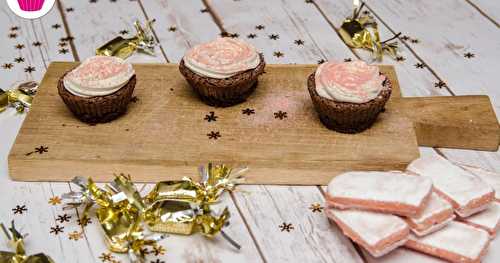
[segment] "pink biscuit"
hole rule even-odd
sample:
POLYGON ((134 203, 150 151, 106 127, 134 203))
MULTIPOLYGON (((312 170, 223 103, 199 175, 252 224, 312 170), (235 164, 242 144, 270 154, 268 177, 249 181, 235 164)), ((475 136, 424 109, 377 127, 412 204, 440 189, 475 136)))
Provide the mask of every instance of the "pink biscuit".
POLYGON ((460 219, 462 221, 467 224, 484 229, 484 230, 488 231, 492 238, 494 238, 500 226, 500 203, 494 202, 489 208, 481 212, 466 218, 460 219))
POLYGON ((328 217, 338 225, 344 234, 360 245, 376 258, 388 253, 393 250, 402 245, 407 241, 409 233, 409 227, 402 218, 392 215, 359 210, 342 210, 333 208, 329 208, 326 212, 328 217))
POLYGON ((438 230, 444 227, 455 218, 453 208, 450 203, 445 200, 433 192, 427 205, 424 209, 422 213, 417 217, 410 217, 405 219, 411 228, 412 232, 419 236, 423 236, 429 234, 438 230))
POLYGON ((326 196, 327 205, 341 209, 355 208, 395 214, 405 216, 415 216, 421 213, 428 201, 432 190, 432 182, 427 178, 407 174, 399 172, 371 172, 360 171, 344 173, 333 178, 329 184, 326 196))
POLYGON ((456 164, 458 165, 464 169, 472 173, 480 178, 485 182, 491 186, 495 191, 495 199, 500 202, 500 173, 489 171, 488 170, 473 166, 471 166, 463 164, 456 164))
POLYGON ((490 242, 490 238, 488 232, 478 228, 470 226, 466 224, 454 221, 441 230, 422 237, 411 235, 405 246, 416 251, 431 255, 440 258, 448 260, 452 262, 469 263, 476 263, 480 262, 481 258, 485 255, 490 242))
POLYGON ((422 157, 410 163, 407 169, 410 171, 431 179, 436 193, 446 200, 451 203, 457 214, 462 217, 466 217, 486 209, 494 199, 495 192, 492 187, 476 176, 454 164, 446 159, 438 155, 422 157))

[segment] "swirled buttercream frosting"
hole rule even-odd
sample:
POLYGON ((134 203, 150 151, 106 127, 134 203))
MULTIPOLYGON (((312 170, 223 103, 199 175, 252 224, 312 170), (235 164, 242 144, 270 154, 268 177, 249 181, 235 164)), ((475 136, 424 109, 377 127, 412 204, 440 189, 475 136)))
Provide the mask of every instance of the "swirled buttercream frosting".
POLYGON ((213 41, 195 46, 186 53, 183 59, 186 67, 198 74, 207 77, 221 79, 230 77, 247 70, 256 68, 260 62, 260 57, 254 47, 240 40, 232 38, 219 38, 213 41))
POLYGON ((378 67, 369 65, 362 61, 352 61, 343 63, 329 62, 321 64, 318 68, 315 74, 315 84, 318 95, 325 98, 340 102, 359 103, 364 103, 376 98, 382 89, 385 76, 380 75, 378 67))
POLYGON ((115 92, 127 84, 130 79, 134 76, 135 72, 131 64, 117 57, 100 56, 96 56, 87 59, 77 67, 71 71, 63 78, 64 88, 74 95, 82 97, 105 96, 115 92))

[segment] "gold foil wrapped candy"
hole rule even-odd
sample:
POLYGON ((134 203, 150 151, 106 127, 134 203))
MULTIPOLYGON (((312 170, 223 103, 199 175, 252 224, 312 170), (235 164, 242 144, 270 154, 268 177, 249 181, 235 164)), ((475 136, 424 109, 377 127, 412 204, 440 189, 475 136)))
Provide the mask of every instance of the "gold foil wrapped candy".
POLYGON ((189 178, 185 177, 181 180, 159 182, 154 188, 146 197, 147 202, 149 206, 146 212, 146 220, 149 228, 153 231, 180 234, 189 235, 197 232, 207 237, 213 237, 219 232, 233 245, 239 249, 239 245, 227 236, 221 229, 228 224, 229 212, 226 207, 220 215, 213 212, 210 205, 216 203, 223 192, 233 190, 236 184, 243 180, 242 175, 248 168, 245 168, 234 171, 230 168, 224 165, 214 165, 209 163, 207 169, 203 166, 199 167, 199 172, 202 179, 198 183, 189 178))
POLYGON ((144 262, 145 258, 145 246, 155 246, 159 240, 163 239, 163 235, 149 235, 144 233, 143 220, 144 222, 144 205, 141 197, 131 180, 129 176, 121 174, 115 177, 113 182, 105 186, 105 188, 100 188, 90 179, 86 180, 80 177, 73 178, 72 182, 80 187, 80 192, 72 192, 62 195, 64 199, 69 201, 67 204, 74 207, 76 206, 85 205, 85 209, 83 213, 83 217, 88 217, 88 211, 95 203, 97 206, 95 213, 104 234, 106 246, 113 252, 120 253, 128 253, 131 262, 144 262))
POLYGON ((239 249, 241 247, 224 232, 223 227, 228 225, 230 214, 227 206, 220 214, 213 211, 211 205, 217 203, 223 192, 233 190, 236 184, 243 180, 242 175, 246 168, 234 170, 224 165, 215 165, 209 164, 207 168, 200 166, 199 171, 202 179, 198 182, 186 177, 181 180, 166 181, 157 183, 152 191, 143 199, 129 176, 120 174, 109 184, 102 188, 98 187, 91 179, 76 177, 71 181, 81 189, 63 195, 67 205, 74 207, 84 206, 83 218, 88 217, 91 206, 96 206, 95 213, 104 234, 107 247, 113 252, 122 253, 128 253, 132 262, 143 262, 145 258, 145 246, 156 246, 158 241, 162 239, 163 235, 146 234, 145 223, 150 231, 188 235, 198 233, 210 238, 219 233, 234 246, 239 249))
POLYGON ((24 82, 19 84, 13 89, 5 91, 0 88, 0 112, 4 111, 8 106, 14 107, 20 113, 24 112, 25 108, 31 107, 32 100, 34 95, 35 95, 38 88, 38 83, 33 81, 24 82))
POLYGON ((154 49, 157 44, 156 40, 151 32, 151 26, 154 21, 148 21, 146 27, 144 27, 137 21, 134 22, 134 26, 136 30, 136 35, 130 38, 124 38, 120 36, 116 37, 108 42, 102 46, 96 49, 96 55, 111 56, 116 56, 125 59, 131 55, 136 51, 142 52, 154 56, 154 49))
POLYGON ((25 251, 24 237, 28 235, 22 235, 16 230, 14 225, 14 221, 12 221, 11 226, 8 230, 2 223, 0 226, 9 241, 9 245, 16 251, 14 252, 0 251, 0 262, 3 263, 54 263, 54 261, 48 256, 42 253, 40 253, 28 256, 25 251))
POLYGON ((398 33, 395 37, 381 42, 380 39, 377 22, 368 14, 365 15, 361 14, 361 9, 364 7, 364 3, 360 5, 358 0, 354 0, 354 9, 352 17, 349 17, 344 20, 339 30, 339 32, 342 38, 347 45, 353 48, 359 48, 366 49, 372 52, 374 59, 379 61, 382 59, 384 52, 386 53, 394 59, 397 57, 397 42, 388 42, 398 37, 400 33, 398 33), (368 30, 372 29, 373 33, 368 30))

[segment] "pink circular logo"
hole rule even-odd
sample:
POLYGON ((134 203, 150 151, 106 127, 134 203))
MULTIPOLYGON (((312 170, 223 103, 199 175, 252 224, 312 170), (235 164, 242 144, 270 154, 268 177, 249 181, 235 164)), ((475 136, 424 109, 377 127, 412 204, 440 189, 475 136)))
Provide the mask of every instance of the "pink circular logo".
POLYGON ((12 12, 13 12, 20 17, 28 19, 34 19, 39 18, 43 16, 49 12, 52 8, 56 0, 7 0, 7 3, 12 12))

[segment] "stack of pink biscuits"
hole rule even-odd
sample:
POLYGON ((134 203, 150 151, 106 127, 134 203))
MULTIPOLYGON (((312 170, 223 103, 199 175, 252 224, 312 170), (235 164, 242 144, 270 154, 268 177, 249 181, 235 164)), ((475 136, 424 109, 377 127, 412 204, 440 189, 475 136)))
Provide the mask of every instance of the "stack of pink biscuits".
POLYGON ((500 188, 500 175, 474 167, 455 164, 440 156, 436 155, 431 157, 423 157, 412 162, 408 167, 406 172, 347 172, 336 177, 329 183, 326 197, 328 217, 342 229, 343 233, 370 253, 373 257, 380 257, 402 246, 423 253, 453 262, 479 262, 486 252, 490 242, 495 237, 500 224, 500 197, 495 195, 495 189, 500 188))

